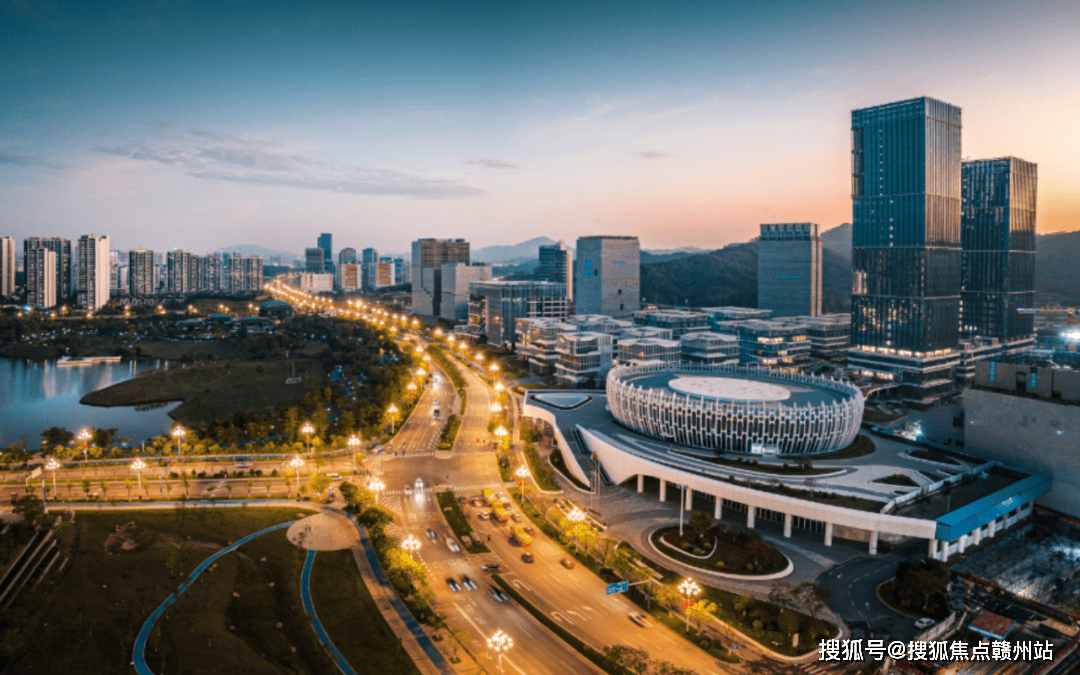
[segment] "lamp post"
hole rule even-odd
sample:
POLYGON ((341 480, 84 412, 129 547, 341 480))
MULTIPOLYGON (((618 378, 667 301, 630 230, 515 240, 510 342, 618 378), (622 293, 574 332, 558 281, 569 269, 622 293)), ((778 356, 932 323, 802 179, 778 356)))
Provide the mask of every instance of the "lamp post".
POLYGON ((172 435, 175 439, 176 437, 177 445, 178 458, 182 458, 181 441, 186 435, 186 431, 182 426, 178 426, 172 430, 172 435))
POLYGON ((310 438, 315 431, 314 427, 308 422, 304 422, 306 423, 301 427, 300 432, 305 435, 308 455, 311 453, 310 438))
MULTIPOLYGON (((575 524, 575 530, 576 528, 576 524, 586 520, 586 515, 580 508, 575 506, 573 510, 567 515, 567 519, 575 524)), ((575 545, 576 550, 578 547, 578 542, 577 537, 574 537, 575 545)))
POLYGON ((497 442, 501 449, 502 442, 509 434, 505 427, 501 425, 495 429, 493 433, 498 440, 497 442))
MULTIPOLYGON (((50 457, 45 464, 44 469, 52 473, 53 489, 54 496, 57 494, 55 473, 57 469, 61 468, 60 462, 54 457, 50 457)), ((43 483, 43 503, 47 503, 44 487, 44 480, 43 483)))
POLYGON ((376 478, 369 482, 368 487, 375 495, 375 505, 378 506, 378 499, 380 491, 384 489, 385 485, 382 481, 376 478))
MULTIPOLYGON (((688 578, 679 584, 678 589, 681 594, 686 598, 686 602, 691 603, 693 598, 700 594, 701 590, 700 586, 691 579, 688 578)), ((684 610, 684 618, 686 626, 685 630, 688 634, 689 622, 688 616, 685 610, 689 605, 684 610)))
POLYGON ((498 402, 494 402, 490 407, 490 410, 493 415, 499 415, 502 411, 502 406, 498 402))
POLYGON ((685 491, 687 487, 686 484, 678 486, 681 488, 680 505, 679 535, 681 538, 683 535, 683 525, 684 519, 685 501, 686 503, 685 495, 685 491))
POLYGON ((400 410, 393 404, 391 404, 387 411, 391 417, 392 427, 392 435, 394 435, 396 427, 395 424, 396 419, 396 415, 400 410))
POLYGON ((487 644, 488 648, 494 650, 498 655, 499 671, 499 675, 503 675, 503 668, 502 661, 504 652, 513 646, 513 640, 501 630, 499 630, 487 640, 487 644))
POLYGON ((296 488, 299 496, 299 481, 300 469, 304 466, 304 461, 298 454, 292 459, 286 465, 294 470, 296 481, 296 488))
POLYGON ((417 386, 415 382, 410 382, 406 387, 409 392, 411 396, 416 396, 417 386))
POLYGON ((524 503, 524 490, 526 479, 530 476, 530 472, 528 468, 523 465, 514 473, 521 479, 521 499, 524 503))
POLYGON ((351 435, 346 442, 352 456, 355 475, 358 471, 356 457, 357 449, 363 442, 355 435, 351 435))
POLYGON ((92 434, 89 429, 85 428, 79 431, 76 438, 83 443, 84 463, 88 461, 88 446, 89 442, 92 437, 92 434))
POLYGON ((415 554, 421 546, 421 542, 412 535, 409 535, 400 545, 403 550, 405 550, 415 561, 415 554))
POLYGON ((141 471, 147 468, 147 464, 140 458, 136 458, 130 466, 131 469, 137 473, 138 479, 138 492, 140 500, 142 498, 141 471))

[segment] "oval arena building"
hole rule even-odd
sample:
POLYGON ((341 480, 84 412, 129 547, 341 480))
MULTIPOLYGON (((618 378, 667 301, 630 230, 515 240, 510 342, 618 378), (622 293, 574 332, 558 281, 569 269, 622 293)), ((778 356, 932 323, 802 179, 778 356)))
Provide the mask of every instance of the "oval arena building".
POLYGON ((864 406, 863 395, 857 387, 840 380, 752 368, 657 364, 614 368, 607 377, 607 402, 610 413, 621 424, 643 434, 689 446, 728 452, 775 452, 782 455, 805 455, 831 452, 851 445, 859 430, 864 406))

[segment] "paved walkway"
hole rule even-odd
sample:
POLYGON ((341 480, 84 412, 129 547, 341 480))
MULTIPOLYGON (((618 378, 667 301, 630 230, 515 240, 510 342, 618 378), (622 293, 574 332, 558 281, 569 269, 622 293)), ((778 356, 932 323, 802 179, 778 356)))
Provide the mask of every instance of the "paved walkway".
POLYGON ((301 592, 304 609, 312 618, 313 627, 319 640, 344 675, 358 675, 357 671, 351 667, 333 643, 323 627, 316 613, 310 592, 310 576, 316 554, 316 550, 309 550, 305 562, 301 577, 301 592))

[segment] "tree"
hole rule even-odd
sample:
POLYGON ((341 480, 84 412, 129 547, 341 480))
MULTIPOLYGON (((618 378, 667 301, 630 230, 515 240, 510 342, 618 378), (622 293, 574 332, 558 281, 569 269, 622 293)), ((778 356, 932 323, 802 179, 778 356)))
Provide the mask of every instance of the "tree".
POLYGON ((690 514, 688 522, 691 530, 699 535, 703 534, 712 527, 714 520, 710 514, 700 511, 694 511, 690 514))
POLYGON ((189 497, 189 485, 190 485, 188 476, 181 470, 180 475, 180 479, 182 483, 185 494, 185 497, 189 497))
POLYGON ((87 478, 83 478, 81 481, 82 488, 85 496, 88 499, 91 495, 91 490, 92 484, 91 480, 87 478))
POLYGON ((359 519, 360 523, 369 529, 383 529, 394 521, 393 515, 389 511, 378 506, 371 506, 364 510, 359 519))
POLYGON ((655 592, 655 598, 660 605, 671 611, 680 603, 682 597, 675 585, 662 583, 657 585, 655 592))
POLYGON ((818 483, 815 478, 808 478, 804 481, 804 485, 810 490, 812 498, 816 497, 816 490, 818 483))
POLYGON ((55 426, 41 432, 42 447, 66 446, 71 443, 74 438, 74 434, 63 427, 55 426))
POLYGON ((131 491, 135 484, 135 481, 129 477, 125 477, 123 480, 128 496, 129 501, 131 497, 131 491))
POLYGON ((13 512, 18 515, 22 516, 23 522, 31 526, 42 523, 46 514, 44 505, 38 497, 32 494, 28 494, 13 500, 13 512))
POLYGON ((317 495, 322 494, 326 489, 330 487, 332 480, 329 476, 319 473, 314 473, 309 477, 308 488, 317 495))
POLYGON ((702 622, 708 624, 713 618, 717 605, 702 598, 686 609, 686 615, 689 620, 693 622, 700 632, 702 622))
POLYGON ((643 649, 630 647, 625 645, 610 645, 604 647, 603 652, 606 657, 615 663, 634 672, 643 674, 648 672, 651 662, 649 653, 643 649))
POLYGON ((470 638, 470 632, 461 628, 456 628, 448 631, 450 639, 452 640, 451 645, 453 653, 453 658, 458 659, 458 654, 459 646, 470 638))
POLYGON ((784 609, 797 607, 798 602, 794 586, 788 582, 783 580, 775 580, 770 586, 767 601, 784 609))
POLYGON ((795 587, 794 591, 799 601, 800 606, 806 610, 814 619, 819 618, 819 614, 823 611, 831 597, 831 590, 812 582, 805 582, 795 587))
POLYGON ((99 481, 99 486, 102 491, 102 497, 103 499, 107 498, 107 488, 108 490, 107 482, 104 480, 99 481))
POLYGON ((118 428, 108 428, 106 429, 94 429, 93 432, 92 444, 101 448, 107 448, 112 445, 118 432, 118 428))
POLYGON ((929 615, 936 617, 944 616, 948 610, 947 590, 950 579, 949 569, 939 561, 926 558, 914 564, 906 561, 900 563, 897 568, 894 593, 903 606, 917 608, 929 615))
POLYGON ((651 603, 654 594, 653 583, 653 573, 651 569, 647 567, 634 565, 629 571, 629 578, 632 583, 641 583, 638 587, 645 597, 647 604, 647 608, 651 609, 651 603))
POLYGON ((247 480, 246 482, 247 492, 247 496, 250 500, 251 496, 251 492, 254 484, 254 480, 247 480))

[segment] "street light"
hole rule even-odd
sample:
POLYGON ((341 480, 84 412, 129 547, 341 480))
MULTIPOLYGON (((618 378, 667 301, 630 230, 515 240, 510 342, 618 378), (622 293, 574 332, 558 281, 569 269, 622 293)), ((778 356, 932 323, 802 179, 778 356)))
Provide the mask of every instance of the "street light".
MULTIPOLYGON (((45 464, 44 469, 52 473, 53 487, 54 496, 57 494, 56 487, 55 471, 61 467, 60 463, 55 457, 50 457, 45 464)), ((43 503, 47 501, 45 496, 44 481, 43 482, 43 503)))
POLYGON ((501 446, 503 439, 509 435, 509 433, 504 426, 500 426, 495 429, 493 433, 498 440, 498 444, 501 446))
POLYGON ((139 498, 142 499, 141 471, 147 468, 147 464, 140 458, 136 458, 130 466, 131 469, 137 472, 138 480, 138 490, 139 498))
POLYGON ((406 387, 410 394, 411 395, 415 396, 416 394, 417 386, 414 382, 410 382, 406 387))
POLYGON ((526 479, 530 476, 530 472, 528 468, 523 465, 515 472, 517 476, 521 479, 521 499, 524 503, 524 490, 526 479))
POLYGON ((307 449, 308 454, 312 453, 311 452, 310 439, 311 434, 313 434, 315 430, 313 426, 309 422, 305 422, 305 424, 301 427, 300 432, 305 435, 306 439, 307 449))
POLYGON ((503 670, 502 661, 504 652, 513 646, 513 640, 501 630, 499 630, 487 640, 487 644, 488 648, 493 650, 498 654, 499 662, 499 675, 503 675, 503 670))
POLYGON ((497 415, 502 412, 502 406, 497 401, 491 404, 490 410, 493 414, 497 415))
POLYGON ((88 428, 84 428, 77 434, 77 439, 83 442, 84 446, 83 453, 84 451, 84 463, 88 461, 87 457, 88 451, 88 444, 93 435, 88 428))
MULTIPOLYGON (((574 523, 579 523, 585 520, 587 516, 579 507, 575 506, 573 510, 567 515, 567 520, 568 520, 574 523)), ((575 549, 578 550, 578 542, 577 537, 574 537, 575 545, 575 549)))
POLYGON ((356 461, 357 448, 362 445, 362 441, 355 435, 350 435, 347 441, 347 445, 349 448, 352 456, 354 468, 354 475, 358 472, 356 461))
POLYGON ((287 466, 293 469, 296 477, 296 488, 299 496, 299 479, 300 469, 304 466, 304 461, 298 454, 292 459, 288 461, 287 466))
MULTIPOLYGON (((688 603, 692 602, 692 599, 701 593, 701 589, 699 585, 695 583, 692 579, 687 578, 683 582, 679 584, 678 589, 681 594, 686 598, 686 602, 688 603)), ((686 625, 685 633, 686 631, 688 634, 689 622, 688 616, 684 607, 684 618, 686 625)))
POLYGON ((181 441, 186 436, 186 432, 184 428, 178 425, 172 432, 173 437, 176 438, 177 446, 178 458, 182 458, 181 441))
POLYGON ((421 542, 412 535, 409 535, 400 545, 403 550, 405 550, 415 561, 414 555, 421 546, 421 542))
POLYGON ((395 433, 395 425, 396 415, 400 410, 393 404, 391 404, 387 412, 391 416, 392 428, 392 435, 396 434, 395 433))
POLYGON ((378 506, 378 501, 379 493, 385 488, 385 484, 377 478, 376 478, 369 482, 368 487, 375 495, 375 505, 378 506))

